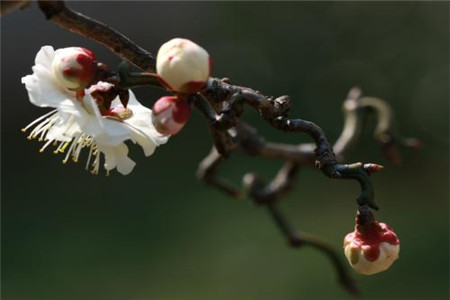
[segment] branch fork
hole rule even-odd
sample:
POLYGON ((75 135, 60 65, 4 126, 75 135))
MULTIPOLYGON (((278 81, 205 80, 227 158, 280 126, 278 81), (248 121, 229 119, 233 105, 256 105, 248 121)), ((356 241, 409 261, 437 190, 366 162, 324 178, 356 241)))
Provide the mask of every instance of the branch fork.
MULTIPOLYGON (((209 154, 199 165, 197 176, 207 184, 214 186, 232 197, 249 196, 255 204, 265 207, 291 247, 299 248, 306 245, 314 247, 326 254, 335 268, 339 281, 347 291, 355 295, 358 291, 337 253, 326 243, 310 235, 297 233, 278 209, 279 200, 292 190, 300 170, 304 167, 316 167, 327 177, 335 179, 352 179, 359 183, 361 191, 356 200, 359 208, 359 216, 370 216, 378 207, 374 200, 374 192, 369 176, 373 173, 382 170, 383 166, 372 163, 341 164, 360 137, 365 119, 369 114, 376 114, 377 120, 374 137, 381 145, 386 157, 393 163, 400 163, 397 145, 416 149, 421 146, 420 141, 412 138, 403 138, 395 128, 393 113, 387 102, 379 98, 363 96, 360 88, 356 87, 351 89, 343 105, 345 123, 341 134, 334 145, 330 143, 323 130, 316 124, 306 120, 289 118, 292 101, 290 97, 285 95, 279 97, 267 96, 250 88, 233 85, 228 78, 209 78, 205 86, 199 93, 189 96, 189 102, 205 117, 213 142, 213 146, 209 154), (267 184, 255 173, 249 172, 243 177, 241 189, 237 187, 219 175, 220 166, 237 148, 250 155, 282 160, 284 164, 273 179, 267 184), (293 145, 268 142, 251 126, 243 121, 242 117, 247 106, 258 111, 263 119, 276 129, 284 132, 307 133, 314 143, 293 145)), ((45 1, 39 0, 39 7, 48 19, 68 30, 95 40, 108 48, 124 60, 139 68, 144 72, 131 72, 129 64, 125 62, 121 64, 117 75, 111 74, 119 91, 141 86, 163 88, 155 75, 155 56, 110 27, 70 9, 61 1, 45 1)))

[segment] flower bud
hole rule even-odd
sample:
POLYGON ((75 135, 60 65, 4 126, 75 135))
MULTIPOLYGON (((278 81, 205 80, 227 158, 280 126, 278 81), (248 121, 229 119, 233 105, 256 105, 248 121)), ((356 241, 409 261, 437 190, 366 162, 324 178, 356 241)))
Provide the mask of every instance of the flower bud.
POLYGON ((357 224, 354 232, 349 233, 345 236, 343 245, 345 254, 350 264, 355 271, 361 274, 370 275, 381 272, 388 269, 399 256, 400 242, 397 236, 391 228, 386 224, 374 220, 369 224, 363 225, 357 224))
POLYGON ((162 84, 172 91, 182 93, 192 94, 197 92, 203 88, 211 72, 212 66, 212 62, 209 55, 206 50, 188 39, 176 38, 167 42, 161 46, 157 54, 156 67, 157 73, 162 84))
POLYGON ((97 66, 97 62, 93 53, 87 49, 79 47, 69 47, 56 50, 52 65, 53 74, 58 82, 61 86, 70 90, 78 91, 82 90, 91 84, 95 77, 97 66))
POLYGON ((180 131, 187 121, 190 115, 191 111, 190 107, 186 99, 180 99, 174 96, 165 96, 157 100, 154 105, 152 110, 153 116, 152 121, 157 131, 166 136, 173 135, 180 131))

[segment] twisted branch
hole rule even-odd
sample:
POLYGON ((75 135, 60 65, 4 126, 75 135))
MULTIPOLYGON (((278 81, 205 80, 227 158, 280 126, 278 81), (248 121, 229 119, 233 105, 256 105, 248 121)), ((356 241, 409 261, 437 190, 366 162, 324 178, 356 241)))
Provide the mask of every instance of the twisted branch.
POLYGON ((400 164, 401 158, 398 151, 397 146, 401 146, 414 149, 418 149, 423 145, 420 141, 414 138, 406 138, 401 135, 395 125, 394 119, 394 115, 390 106, 384 100, 374 97, 363 96, 360 88, 354 86, 350 91, 343 105, 343 110, 345 118, 345 122, 344 127, 340 136, 333 147, 339 158, 342 159, 348 154, 358 140, 364 127, 363 125, 366 118, 369 114, 376 114, 377 120, 374 132, 374 138, 380 144, 386 158, 392 163, 396 165, 400 164))
POLYGON ((288 241, 289 245, 295 248, 299 248, 303 246, 310 246, 315 248, 327 255, 333 265, 334 266, 338 276, 338 282, 351 294, 356 296, 359 295, 359 291, 355 284, 355 283, 348 273, 335 250, 329 246, 330 245, 314 236, 304 233, 300 234, 293 230, 290 224, 288 224, 286 218, 281 213, 274 203, 271 203, 266 206, 271 216, 274 220, 280 230, 288 241))
MULTIPOLYGON (((373 189, 369 179, 370 174, 381 169, 379 165, 358 163, 349 165, 340 163, 357 141, 361 133, 364 118, 371 112, 379 116, 374 136, 382 145, 388 159, 398 164, 400 160, 395 145, 401 145, 418 149, 420 144, 419 140, 402 138, 394 129, 392 111, 384 100, 372 97, 362 97, 359 89, 355 88, 351 90, 344 104, 345 124, 341 135, 333 147, 328 140, 323 130, 312 122, 300 119, 289 119, 288 114, 291 104, 289 96, 267 97, 249 88, 231 85, 228 79, 209 78, 205 88, 199 94, 190 96, 189 100, 206 119, 209 126, 214 145, 209 155, 201 162, 197 174, 203 181, 218 188, 233 197, 239 197, 244 193, 219 175, 219 168, 232 151, 239 149, 250 155, 256 155, 283 160, 285 163, 273 180, 267 185, 253 173, 247 173, 243 180, 243 186, 255 203, 266 207, 277 226, 292 246, 298 248, 304 245, 310 245, 324 252, 331 260, 336 270, 339 280, 348 291, 355 294, 357 290, 336 252, 330 246, 316 238, 303 234, 297 234, 278 210, 276 203, 279 199, 291 190, 300 169, 304 166, 316 166, 329 178, 357 180, 361 187, 361 193, 357 199, 358 206, 377 209, 373 195, 373 189), (276 129, 288 132, 300 132, 308 134, 313 140, 315 144, 290 145, 267 142, 258 134, 256 130, 241 120, 245 105, 258 111, 267 122, 276 129)), ((120 81, 116 84, 122 89, 146 85, 156 87, 161 87, 155 79, 155 59, 153 55, 135 44, 123 35, 106 25, 67 8, 62 1, 38 1, 40 8, 48 19, 71 31, 95 40, 107 47, 123 59, 147 72, 131 73, 127 65, 123 64, 119 71, 120 81)))

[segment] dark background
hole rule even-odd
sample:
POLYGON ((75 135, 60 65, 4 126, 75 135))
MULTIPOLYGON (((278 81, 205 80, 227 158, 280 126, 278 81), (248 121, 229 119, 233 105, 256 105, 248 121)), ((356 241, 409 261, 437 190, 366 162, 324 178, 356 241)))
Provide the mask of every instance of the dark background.
MULTIPOLYGON (((61 165, 63 157, 47 152, 39 154, 39 142, 26 140, 20 129, 46 111, 30 104, 19 78, 30 73, 36 52, 45 44, 56 47, 81 46, 92 49, 100 60, 115 68, 120 60, 95 42, 71 33, 44 19, 35 3, 29 8, 1 18, 2 192, 2 300, 131 299, 350 299, 336 283, 332 268, 322 254, 307 248, 300 251, 289 249, 264 210, 253 205, 248 199, 232 200, 197 181, 195 175, 197 164, 208 153, 211 141, 204 120, 195 112, 182 132, 146 160, 139 148, 131 145, 131 156, 138 163, 131 175, 93 176, 84 170, 84 163, 61 165)), ((394 227, 402 241, 400 258, 389 271, 369 277, 354 275, 364 293, 364 299, 448 299, 449 201, 449 4, 444 2, 319 2, 230 2, 69 2, 70 6, 119 30, 141 46, 153 52, 164 42, 174 37, 189 38, 203 46, 214 57, 214 76, 231 78, 235 83, 257 89, 268 95, 290 94, 294 101, 293 116, 316 121, 334 141, 342 128, 341 104, 351 86, 360 85, 366 93, 386 99, 396 111, 399 126, 405 135, 419 137, 426 144, 422 151, 402 150, 404 163, 396 168, 384 160, 377 145, 371 138, 372 123, 347 162, 378 162, 387 167, 373 177, 377 201, 381 208, 376 217, 394 227)), ((322 236, 340 251, 343 236, 352 229, 358 187, 355 182, 329 180, 316 170, 308 169, 301 173, 296 190, 284 199, 282 208, 299 229, 322 236)), ((282 163, 250 157, 235 153, 223 169, 223 174, 238 183, 246 171, 255 170, 268 180, 282 163)), ((310 140, 305 136, 280 133, 264 123, 256 113, 249 111, 245 116, 270 140, 293 143, 310 140)), ((135 90, 139 99, 149 107, 161 93, 144 88, 135 90)))

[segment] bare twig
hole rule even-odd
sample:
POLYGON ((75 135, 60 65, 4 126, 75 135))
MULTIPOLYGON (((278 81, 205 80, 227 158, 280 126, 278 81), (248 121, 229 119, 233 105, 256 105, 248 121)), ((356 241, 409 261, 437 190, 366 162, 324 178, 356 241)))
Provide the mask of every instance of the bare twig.
POLYGON ((285 195, 292 190, 296 179, 300 170, 300 165, 292 162, 286 162, 274 178, 268 185, 264 185, 261 179, 254 173, 247 173, 243 178, 243 183, 248 192, 248 193, 255 203, 261 205, 267 205, 272 204, 281 199, 281 197, 285 195))
POLYGON ((224 161, 224 157, 218 153, 215 147, 212 147, 210 154, 206 157, 203 160, 198 167, 197 176, 206 183, 214 186, 233 197, 240 197, 242 194, 240 190, 235 187, 229 182, 218 175, 218 168, 220 164, 224 161))
POLYGON ((328 257, 335 268, 339 283, 350 293, 354 295, 359 295, 359 291, 354 281, 351 277, 335 250, 327 243, 316 237, 309 234, 303 233, 300 234, 295 231, 287 221, 273 202, 266 205, 266 206, 271 216, 284 236, 285 236, 290 246, 297 248, 300 248, 304 246, 310 246, 323 252, 328 257))
POLYGON ((21 10, 29 6, 30 2, 29 0, 25 0, 23 1, 19 0, 11 1, 2 1, 4 0, 0 1, 0 5, 1 11, 0 9, 0 14, 2 17, 7 14, 19 9, 21 10))
MULTIPOLYGON (((377 210, 369 175, 383 168, 379 165, 358 163, 354 164, 339 164, 356 143, 361 134, 363 122, 368 113, 374 113, 378 116, 375 132, 375 139, 381 143, 389 159, 394 162, 400 162, 394 145, 398 144, 417 148, 420 143, 414 139, 404 139, 394 131, 392 111, 385 101, 372 97, 362 97, 360 88, 352 89, 344 103, 345 125, 341 135, 333 147, 320 127, 312 122, 300 119, 292 119, 287 116, 292 105, 289 96, 269 97, 249 88, 233 85, 226 79, 210 78, 201 93, 190 96, 189 100, 207 120, 214 144, 210 153, 201 163, 197 172, 198 177, 205 182, 214 186, 231 196, 236 197, 243 195, 242 191, 220 177, 219 168, 232 151, 240 149, 249 155, 255 155, 283 160, 285 163, 273 180, 267 186, 255 173, 247 173, 243 179, 243 186, 255 203, 265 206, 278 227, 292 246, 298 248, 304 245, 312 246, 325 253, 331 260, 336 270, 340 282, 350 292, 356 295, 357 289, 335 251, 328 245, 314 237, 304 234, 298 235, 281 214, 276 206, 276 202, 291 190, 300 169, 304 166, 316 166, 327 176, 332 178, 357 180, 361 187, 361 192, 357 199, 358 206, 377 210), (288 132, 299 132, 308 134, 315 144, 290 145, 267 142, 250 126, 242 121, 245 106, 249 106, 258 111, 265 120, 276 129, 288 132)), ((108 26, 67 8, 62 1, 39 1, 39 6, 48 19, 69 30, 98 41, 113 51, 119 56, 147 72, 141 73, 130 73, 128 65, 124 64, 120 67, 118 85, 121 89, 142 86, 161 87, 153 73, 155 69, 155 59, 153 55, 135 44, 127 38, 108 26)))
POLYGON ((376 115, 377 121, 374 132, 374 139, 379 142, 386 158, 392 163, 398 165, 402 161, 396 146, 398 145, 414 149, 419 149, 422 145, 420 141, 414 138, 406 138, 400 135, 395 125, 393 112, 387 102, 379 98, 363 96, 360 88, 356 87, 351 89, 343 106, 345 121, 344 127, 340 136, 334 146, 334 150, 342 160, 354 146, 361 134, 365 118, 372 113, 376 115))
POLYGON ((289 132, 304 132, 312 137, 316 145, 315 153, 317 165, 327 176, 336 178, 340 176, 335 167, 337 163, 332 147, 328 141, 322 129, 314 123, 300 119, 290 119, 286 116, 290 109, 291 103, 289 96, 282 96, 277 98, 267 97, 258 92, 248 88, 233 85, 213 78, 209 80, 203 92, 206 97, 212 102, 226 102, 227 104, 221 112, 217 119, 218 123, 213 125, 217 128, 226 130, 236 126, 243 111, 243 105, 246 104, 259 111, 262 117, 274 127, 277 129, 289 132))

